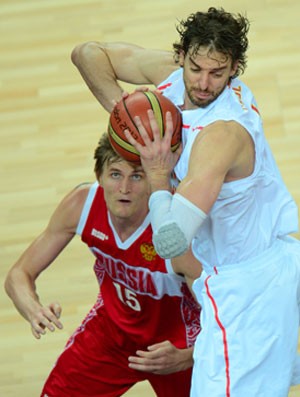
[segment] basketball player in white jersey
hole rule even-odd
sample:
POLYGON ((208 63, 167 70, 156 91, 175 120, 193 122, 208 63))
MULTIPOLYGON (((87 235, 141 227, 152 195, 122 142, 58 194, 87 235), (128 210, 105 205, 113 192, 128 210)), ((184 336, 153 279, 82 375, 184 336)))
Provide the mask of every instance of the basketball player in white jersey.
POLYGON ((249 22, 244 16, 231 14, 212 7, 208 11, 192 14, 178 25, 179 42, 174 44, 174 53, 156 50, 149 50, 127 43, 84 43, 73 50, 72 59, 95 96, 109 112, 113 106, 113 100, 121 99, 122 89, 117 80, 137 85, 153 84, 183 110, 183 151, 180 157, 169 150, 172 122, 169 116, 168 132, 161 140, 153 114, 149 113, 155 141, 150 141, 137 116, 136 122, 147 146, 141 146, 128 134, 128 139, 141 153, 142 163, 150 182, 152 191, 149 204, 156 251, 164 258, 176 257, 192 246, 193 253, 203 264, 203 274, 193 284, 194 291, 202 307, 201 317, 202 331, 198 336, 195 349, 191 397, 287 397, 291 384, 300 383, 297 353, 300 291, 300 242, 289 235, 298 231, 298 214, 296 205, 283 182, 264 135, 260 113, 252 92, 237 78, 246 68, 249 22), (175 196, 170 194, 169 177, 173 166, 180 182, 175 196))
MULTIPOLYGON (((56 209, 46 229, 30 246, 11 269, 5 283, 7 292, 18 310, 30 324, 34 336, 39 339, 47 330, 62 329, 60 317, 61 307, 56 303, 43 305, 36 291, 36 280, 39 274, 49 266, 77 233, 96 258, 94 269, 100 288, 97 302, 71 337, 45 383, 40 397, 119 397, 139 381, 148 380, 158 397, 188 397, 190 392, 193 344, 200 329, 199 320, 199 306, 193 298, 182 275, 175 273, 170 262, 159 257, 153 248, 151 227, 148 211, 148 202, 150 191, 146 176, 141 166, 126 162, 114 152, 105 133, 95 153, 97 182, 93 184, 82 184, 67 195, 56 209)), ((193 263, 191 269, 190 280, 200 274, 200 264, 189 253, 181 258, 193 263)), ((179 261, 175 260, 173 266, 179 261)))

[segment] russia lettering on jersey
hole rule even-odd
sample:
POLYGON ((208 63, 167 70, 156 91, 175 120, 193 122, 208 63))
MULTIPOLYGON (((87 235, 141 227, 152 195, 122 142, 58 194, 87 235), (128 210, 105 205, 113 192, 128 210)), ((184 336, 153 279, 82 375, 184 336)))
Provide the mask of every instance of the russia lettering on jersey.
MULTIPOLYGON (((106 271, 113 280, 139 294, 146 294, 155 299, 160 298, 155 283, 155 275, 159 275, 158 277, 164 276, 158 273, 160 272, 153 273, 148 269, 141 267, 130 266, 129 264, 105 254, 99 250, 93 247, 92 250, 97 258, 94 268, 98 281, 102 282, 102 277, 103 271, 106 271)), ((176 288, 173 295, 180 295, 180 289, 176 288)))
POLYGON ((144 341, 145 345, 168 339, 178 347, 192 346, 200 329, 200 313, 198 304, 195 302, 182 277, 174 273, 169 261, 166 261, 158 256, 152 244, 152 230, 148 216, 141 225, 125 243, 120 240, 115 230, 106 206, 102 187, 95 183, 91 188, 83 209, 77 232, 88 246, 96 258, 94 269, 99 284, 104 307, 110 318, 121 331, 138 340, 141 345, 144 341))

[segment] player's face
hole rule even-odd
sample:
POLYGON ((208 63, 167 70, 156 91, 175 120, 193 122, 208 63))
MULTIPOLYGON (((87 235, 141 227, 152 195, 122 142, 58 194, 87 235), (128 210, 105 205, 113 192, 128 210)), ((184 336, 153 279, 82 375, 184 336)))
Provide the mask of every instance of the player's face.
POLYGON ((232 66, 232 60, 230 57, 226 57, 221 53, 215 51, 209 52, 207 48, 201 47, 197 52, 198 53, 189 52, 185 55, 181 53, 180 62, 181 66, 183 66, 183 73, 186 92, 185 93, 185 98, 184 109, 194 109, 200 107, 206 107, 216 99, 223 91, 230 79, 236 72, 237 64, 232 66))
POLYGON ((135 224, 139 225, 145 217, 148 212, 148 202, 150 194, 150 187, 145 174, 141 166, 132 166, 129 162, 123 161, 114 162, 110 164, 106 163, 100 179, 100 183, 104 190, 105 199, 112 218, 120 221, 125 220, 131 224, 135 224))

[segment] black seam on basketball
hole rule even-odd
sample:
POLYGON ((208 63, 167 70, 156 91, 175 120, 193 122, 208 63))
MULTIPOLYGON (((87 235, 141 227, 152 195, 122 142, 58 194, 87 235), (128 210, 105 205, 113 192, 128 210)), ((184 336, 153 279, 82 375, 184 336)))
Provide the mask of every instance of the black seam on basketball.
POLYGON ((126 100, 125 99, 121 100, 123 101, 124 108, 126 111, 127 115, 138 132, 138 128, 128 109, 126 104, 126 100))
POLYGON ((163 113, 162 110, 160 103, 157 97, 153 92, 146 91, 144 92, 143 92, 147 98, 150 104, 158 124, 161 137, 163 137, 164 133, 163 113))
POLYGON ((171 146, 171 151, 174 152, 177 150, 180 144, 180 142, 171 146))
POLYGON ((127 151, 134 154, 139 155, 139 152, 127 141, 122 139, 114 130, 110 123, 109 122, 108 130, 110 131, 108 131, 111 137, 118 146, 127 151))

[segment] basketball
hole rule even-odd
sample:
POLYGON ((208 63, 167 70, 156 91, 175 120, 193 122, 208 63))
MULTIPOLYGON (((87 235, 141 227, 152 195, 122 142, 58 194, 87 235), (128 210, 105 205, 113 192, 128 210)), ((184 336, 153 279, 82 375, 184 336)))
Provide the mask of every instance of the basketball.
POLYGON ((165 132, 166 122, 165 118, 167 110, 171 113, 173 122, 173 134, 171 144, 171 150, 174 151, 179 147, 181 140, 181 136, 182 122, 181 113, 177 107, 167 98, 161 94, 153 91, 136 91, 117 103, 112 112, 109 119, 108 133, 111 144, 116 152, 127 161, 140 164, 140 158, 139 153, 127 140, 124 131, 128 130, 131 135, 140 143, 144 146, 144 142, 134 121, 134 116, 139 116, 150 137, 153 138, 147 112, 150 109, 152 109, 160 130, 161 137, 163 137, 165 132))

